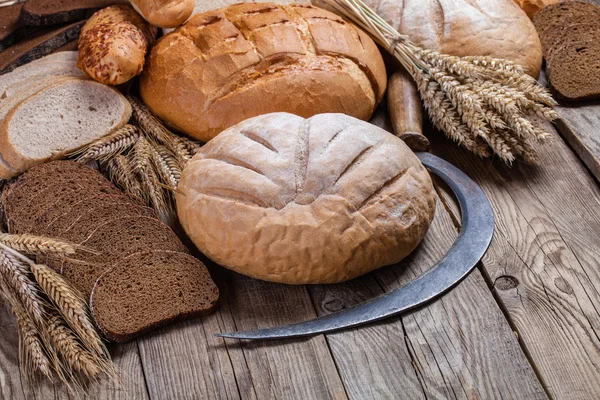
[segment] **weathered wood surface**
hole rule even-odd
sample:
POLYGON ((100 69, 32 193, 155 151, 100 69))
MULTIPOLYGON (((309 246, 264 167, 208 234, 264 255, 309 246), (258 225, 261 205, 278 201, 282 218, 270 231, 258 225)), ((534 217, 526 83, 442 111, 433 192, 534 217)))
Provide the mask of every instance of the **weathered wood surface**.
POLYGON ((556 109, 560 117, 556 122, 557 129, 597 179, 600 180, 600 103, 590 103, 592 104, 582 105, 576 107, 564 106, 557 107, 556 109))
POLYGON ((555 131, 553 140, 540 148, 540 160, 538 166, 529 166, 517 163, 512 168, 504 166, 497 160, 493 163, 470 156, 436 134, 430 135, 433 151, 465 171, 480 184, 493 204, 496 220, 496 229, 491 247, 483 261, 484 275, 491 286, 551 398, 559 399, 591 399, 600 397, 600 189, 581 162, 555 131))

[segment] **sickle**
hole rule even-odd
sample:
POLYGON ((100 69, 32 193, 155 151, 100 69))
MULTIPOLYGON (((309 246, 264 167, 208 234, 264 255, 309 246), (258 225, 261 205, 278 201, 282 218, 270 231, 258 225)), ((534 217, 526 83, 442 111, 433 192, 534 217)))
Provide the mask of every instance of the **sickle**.
POLYGON ((397 289, 352 308, 304 322, 284 326, 244 332, 224 333, 215 334, 219 337, 241 339, 270 339, 299 337, 331 332, 380 320, 417 307, 434 299, 447 291, 463 279, 475 266, 487 250, 492 238, 494 227, 494 215, 489 201, 479 186, 460 170, 449 163, 429 153, 421 152, 417 154, 422 163, 432 172, 448 184, 458 200, 461 212, 461 230, 455 242, 443 258, 429 270, 416 279, 397 289))

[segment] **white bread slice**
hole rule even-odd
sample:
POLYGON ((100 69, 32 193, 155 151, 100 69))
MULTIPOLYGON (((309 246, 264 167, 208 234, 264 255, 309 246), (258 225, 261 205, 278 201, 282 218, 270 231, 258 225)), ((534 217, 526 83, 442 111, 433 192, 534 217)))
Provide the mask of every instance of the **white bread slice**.
POLYGON ((0 152, 5 160, 14 170, 22 172, 33 166, 51 159, 58 159, 107 134, 127 123, 132 111, 129 102, 115 89, 92 80, 71 78, 43 89, 28 97, 13 107, 0 124, 0 152))
POLYGON ((19 82, 27 82, 32 77, 41 75, 46 76, 75 75, 85 77, 84 73, 78 69, 76 64, 77 54, 76 50, 75 51, 61 52, 44 57, 22 66, 7 74, 0 76, 0 99, 5 98, 4 93, 9 86, 19 82))
MULTIPOLYGON (((22 101, 43 89, 66 80, 76 78, 76 76, 70 75, 62 75, 64 76, 34 77, 30 80, 28 78, 27 83, 19 82, 9 86, 5 92, 6 98, 0 100, 0 120, 1 122, 13 108, 22 101)), ((7 179, 21 172, 17 170, 6 161, 0 151, 0 179, 7 179)))

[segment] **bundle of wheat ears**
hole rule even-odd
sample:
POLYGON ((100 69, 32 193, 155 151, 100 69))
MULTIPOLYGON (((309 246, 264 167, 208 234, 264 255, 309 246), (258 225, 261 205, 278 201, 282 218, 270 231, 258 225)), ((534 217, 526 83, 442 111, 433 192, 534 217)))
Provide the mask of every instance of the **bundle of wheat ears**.
POLYGON ((352 21, 372 36, 374 40, 396 57, 416 82, 423 103, 433 123, 451 139, 481 157, 489 157, 492 151, 510 165, 517 156, 527 162, 534 162, 537 157, 532 142, 546 140, 550 135, 543 127, 544 120, 553 120, 558 117, 552 108, 556 104, 546 89, 542 87, 519 66, 509 61, 482 56, 458 57, 420 48, 398 32, 360 0, 312 0, 316 5, 334 12, 352 21))
POLYGON ((29 256, 68 256, 80 251, 91 251, 72 244, 48 238, 24 234, 14 234, 0 233, 0 297, 11 307, 16 319, 19 336, 19 357, 22 373, 33 380, 41 374, 52 380, 60 380, 69 388, 77 392, 83 389, 89 382, 99 379, 103 374, 117 379, 117 371, 103 342, 96 330, 90 318, 88 306, 82 295, 65 281, 62 276, 47 266, 33 261, 29 256))
POLYGON ((80 162, 98 161, 113 182, 127 192, 142 199, 150 206, 155 209, 163 222, 171 222, 174 217, 174 203, 173 196, 183 168, 192 157, 200 149, 201 144, 190 139, 176 135, 170 131, 154 116, 137 97, 127 96, 133 108, 133 125, 129 124, 94 142, 74 154, 80 162))

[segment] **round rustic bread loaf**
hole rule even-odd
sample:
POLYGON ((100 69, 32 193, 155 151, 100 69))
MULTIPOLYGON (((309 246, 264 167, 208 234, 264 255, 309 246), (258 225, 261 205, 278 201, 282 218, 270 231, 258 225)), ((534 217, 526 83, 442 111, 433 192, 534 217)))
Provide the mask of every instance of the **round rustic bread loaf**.
POLYGON ((248 276, 270 281, 293 284, 339 282, 359 276, 379 267, 398 262, 412 251, 423 238, 434 215, 435 199, 430 177, 418 159, 400 139, 373 125, 342 114, 321 114, 308 119, 286 113, 275 113, 248 119, 226 130, 202 148, 183 171, 176 196, 177 210, 182 226, 199 249, 215 262, 248 276))
POLYGON ((211 139, 223 130, 250 117, 272 112, 289 112, 305 117, 327 112, 340 112, 362 119, 368 119, 384 94, 386 86, 386 73, 382 58, 375 44, 364 32, 330 12, 306 5, 281 6, 271 3, 243 3, 196 15, 178 29, 160 39, 152 49, 140 81, 141 96, 150 109, 171 127, 204 141, 211 139))

